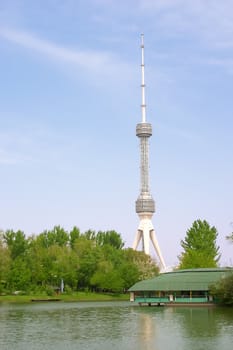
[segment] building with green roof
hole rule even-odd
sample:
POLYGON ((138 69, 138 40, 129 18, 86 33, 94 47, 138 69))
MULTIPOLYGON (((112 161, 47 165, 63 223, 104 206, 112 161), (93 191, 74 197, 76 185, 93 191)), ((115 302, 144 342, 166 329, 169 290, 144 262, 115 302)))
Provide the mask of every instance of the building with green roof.
POLYGON ((130 300, 137 303, 140 305, 164 305, 198 304, 210 304, 215 302, 209 292, 210 286, 214 284, 229 274, 233 272, 233 268, 204 268, 200 269, 195 269, 179 270, 172 272, 162 273, 156 277, 138 282, 129 289, 130 295, 130 300))

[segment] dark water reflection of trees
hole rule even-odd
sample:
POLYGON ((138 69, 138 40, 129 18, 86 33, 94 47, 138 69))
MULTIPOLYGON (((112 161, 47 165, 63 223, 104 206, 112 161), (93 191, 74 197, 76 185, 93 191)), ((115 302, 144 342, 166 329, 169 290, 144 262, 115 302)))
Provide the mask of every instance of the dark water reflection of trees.
POLYGON ((190 350, 193 349, 203 348, 204 345, 206 349, 216 349, 225 350, 231 349, 231 345, 229 345, 233 339, 233 308, 207 307, 171 307, 149 308, 147 307, 139 309, 140 316, 139 329, 138 331, 141 335, 139 341, 147 349, 151 349, 151 346, 158 349, 166 349, 173 345, 177 348, 181 349, 186 348, 190 350), (226 341, 225 348, 218 347, 226 341))
POLYGON ((181 309, 177 308, 172 311, 177 315, 179 315, 179 321, 182 325, 183 330, 187 335, 193 337, 191 338, 198 337, 198 338, 203 337, 216 336, 221 330, 221 324, 223 319, 227 322, 227 313, 220 309, 216 311, 216 308, 210 307, 195 307, 191 308, 187 307, 181 309))

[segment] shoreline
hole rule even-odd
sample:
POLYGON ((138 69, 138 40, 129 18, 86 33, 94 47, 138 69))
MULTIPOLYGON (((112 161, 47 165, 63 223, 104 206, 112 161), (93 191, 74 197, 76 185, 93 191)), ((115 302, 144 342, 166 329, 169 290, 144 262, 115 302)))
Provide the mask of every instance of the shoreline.
POLYGON ((78 292, 71 294, 61 294, 50 296, 43 294, 39 294, 17 295, 0 295, 0 305, 6 303, 31 303, 36 301, 41 302, 53 301, 66 302, 77 302, 94 301, 98 302, 103 301, 129 301, 129 294, 111 294, 84 292, 78 292))

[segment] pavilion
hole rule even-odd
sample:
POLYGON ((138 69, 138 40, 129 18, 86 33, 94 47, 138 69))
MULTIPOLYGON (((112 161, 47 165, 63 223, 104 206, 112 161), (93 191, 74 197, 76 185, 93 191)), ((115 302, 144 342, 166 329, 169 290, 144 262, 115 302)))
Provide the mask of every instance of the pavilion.
POLYGON ((199 304, 206 305, 213 304, 216 302, 209 292, 210 286, 214 284, 229 274, 233 272, 233 268, 201 268, 197 269, 177 270, 173 272, 162 273, 153 278, 138 282, 129 289, 130 295, 130 301, 138 303, 140 305, 176 305, 199 304))

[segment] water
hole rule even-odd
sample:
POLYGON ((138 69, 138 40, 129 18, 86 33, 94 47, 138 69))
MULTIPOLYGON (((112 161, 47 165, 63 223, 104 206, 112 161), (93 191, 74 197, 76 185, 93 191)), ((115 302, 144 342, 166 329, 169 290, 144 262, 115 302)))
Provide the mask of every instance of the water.
POLYGON ((0 305, 0 350, 71 350, 76 349, 81 350, 170 350, 233 350, 233 309, 221 308, 197 307, 193 308, 185 307, 138 307, 126 302, 102 302, 64 303, 36 303, 21 305, 0 305))

